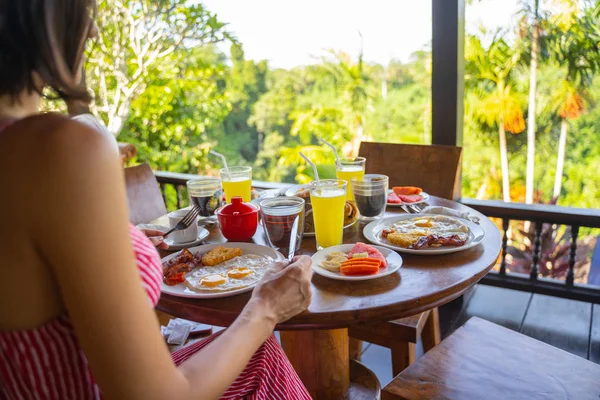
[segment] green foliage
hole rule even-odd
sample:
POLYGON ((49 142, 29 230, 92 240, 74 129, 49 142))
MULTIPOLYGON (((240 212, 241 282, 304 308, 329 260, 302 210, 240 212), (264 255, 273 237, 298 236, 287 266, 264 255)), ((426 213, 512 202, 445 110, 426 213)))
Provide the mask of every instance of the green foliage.
POLYGON ((149 163, 153 168, 170 171, 214 174, 214 170, 206 155, 211 147, 215 145, 217 137, 210 137, 208 132, 221 124, 229 112, 230 106, 226 93, 219 89, 219 84, 225 73, 225 67, 215 55, 214 50, 194 49, 189 52, 183 63, 171 64, 171 68, 164 68, 142 95, 132 103, 131 115, 119 139, 136 145, 138 149, 138 159, 149 163))
MULTIPOLYGON (((316 140, 322 138, 332 143, 344 154, 355 154, 360 140, 370 140, 407 143, 428 143, 431 139, 431 53, 425 49, 417 52, 405 63, 394 60, 387 65, 370 64, 337 51, 326 52, 317 64, 297 67, 287 70, 270 68, 266 61, 246 60, 242 45, 228 34, 223 23, 200 4, 181 0, 159 2, 126 0, 104 0, 99 3, 100 27, 105 31, 93 54, 105 64, 116 64, 112 50, 116 42, 127 48, 125 75, 131 77, 140 74, 143 88, 130 104, 130 114, 118 140, 134 143, 139 149, 138 161, 147 161, 156 169, 214 175, 220 167, 220 160, 206 156, 211 147, 227 156, 230 164, 253 165, 255 180, 309 183, 314 173, 297 154, 301 151, 316 162, 321 178, 335 177, 332 151, 316 140), (151 33, 160 27, 170 32, 160 45, 170 51, 142 70, 125 19, 117 24, 111 16, 123 10, 109 4, 124 3, 129 7, 135 2, 144 6, 132 12, 157 13, 157 26, 142 28, 151 33), (227 54, 213 44, 224 40, 232 43, 227 54), (169 15, 163 7, 172 7, 169 15)), ((507 132, 518 133, 523 129, 529 87, 530 31, 536 23, 539 30, 541 50, 538 70, 536 168, 536 199, 548 202, 552 192, 562 106, 568 93, 576 93, 586 100, 586 112, 569 121, 564 186, 560 204, 585 207, 600 207, 600 131, 600 109, 594 107, 595 94, 600 93, 600 82, 596 77, 599 28, 597 6, 587 1, 571 3, 578 6, 559 13, 545 8, 535 11, 536 0, 525 1, 516 32, 481 33, 466 38, 465 51, 466 57, 463 180, 463 196, 500 199, 502 194, 499 133, 501 125, 507 132)), ((523 200, 526 158, 526 135, 507 134, 506 141, 512 199, 523 200)), ((108 108, 103 112, 104 98, 117 96, 120 70, 108 66, 107 80, 100 82, 97 62, 87 71, 97 94, 99 112, 109 123, 108 108)))

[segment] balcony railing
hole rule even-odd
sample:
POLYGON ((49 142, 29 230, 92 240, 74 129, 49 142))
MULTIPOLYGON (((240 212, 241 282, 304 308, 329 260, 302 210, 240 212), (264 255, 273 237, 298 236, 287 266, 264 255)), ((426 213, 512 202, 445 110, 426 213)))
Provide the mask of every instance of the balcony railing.
MULTIPOLYGON (((540 204, 531 205, 469 199, 461 199, 462 203, 475 209, 493 219, 498 219, 499 228, 503 231, 503 251, 497 268, 486 275, 481 283, 496 286, 596 303, 600 303, 600 286, 588 285, 577 272, 582 262, 577 258, 592 259, 578 253, 580 230, 588 228, 600 228, 600 210, 590 209, 579 209, 540 204), (518 260, 511 252, 519 254, 522 258, 518 260)), ((197 177, 196 175, 159 171, 155 171, 156 176, 169 209, 180 208, 187 205, 186 182, 197 177)), ((289 186, 288 184, 253 181, 253 187, 260 189, 277 189, 289 186)), ((591 270, 600 268, 586 261, 591 270)), ((593 239, 591 246, 593 251, 593 239)))
MULTIPOLYGON (((582 258, 591 260, 596 240, 590 240, 590 253, 589 257, 577 253, 588 249, 580 249, 579 237, 581 228, 600 228, 600 210, 572 208, 541 204, 533 204, 507 203, 499 201, 487 201, 468 199, 462 199, 462 203, 479 211, 486 216, 500 219, 503 232, 503 250, 498 269, 488 273, 481 283, 508 288, 596 303, 600 303, 600 286, 590 285, 584 282, 576 283, 576 269, 582 258), (531 237, 521 235, 530 243, 526 248, 531 249, 531 258, 525 258, 521 261, 530 261, 528 273, 510 271, 508 257, 512 258, 510 253, 509 242, 512 221, 525 221, 532 224, 528 231, 532 233, 531 237), (544 268, 553 273, 560 271, 563 266, 567 267, 564 279, 548 278, 542 273, 544 268), (545 242, 553 242, 549 245, 545 242)), ((589 274, 595 273, 600 266, 591 264, 591 261, 585 261, 589 266, 589 274)))

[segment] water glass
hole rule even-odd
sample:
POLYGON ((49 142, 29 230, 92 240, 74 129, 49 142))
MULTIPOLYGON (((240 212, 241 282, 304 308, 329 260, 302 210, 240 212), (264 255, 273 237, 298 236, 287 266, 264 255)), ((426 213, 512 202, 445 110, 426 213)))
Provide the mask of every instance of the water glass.
POLYGON ((363 221, 370 221, 381 218, 385 212, 387 201, 387 194, 389 186, 389 180, 388 176, 376 174, 367 174, 360 181, 352 177, 352 188, 357 207, 360 213, 359 219, 363 221))
POLYGON ((259 204, 262 222, 266 233, 267 239, 271 247, 281 252, 287 258, 289 254, 295 253, 300 249, 304 228, 305 203, 304 199, 297 197, 277 197, 262 200, 259 204), (293 233, 293 224, 297 220, 297 229, 293 233), (295 237, 295 246, 291 247, 294 235, 295 237))
POLYGON ((251 202, 252 167, 246 166, 240 166, 238 167, 231 167, 227 170, 224 168, 220 170, 221 181, 225 194, 227 203, 231 203, 231 198, 241 196, 244 202, 251 202))

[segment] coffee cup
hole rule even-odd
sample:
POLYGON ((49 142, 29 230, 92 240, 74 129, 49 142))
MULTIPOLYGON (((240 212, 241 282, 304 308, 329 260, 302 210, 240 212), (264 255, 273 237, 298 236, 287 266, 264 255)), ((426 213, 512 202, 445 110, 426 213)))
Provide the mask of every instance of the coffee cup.
MULTIPOLYGON (((169 235, 175 243, 186 243, 195 241, 198 237, 198 226, 197 221, 194 221, 189 227, 183 230, 175 231, 169 235)), ((172 212, 168 214, 169 223, 171 228, 173 228, 186 216, 190 209, 181 209, 172 212)))

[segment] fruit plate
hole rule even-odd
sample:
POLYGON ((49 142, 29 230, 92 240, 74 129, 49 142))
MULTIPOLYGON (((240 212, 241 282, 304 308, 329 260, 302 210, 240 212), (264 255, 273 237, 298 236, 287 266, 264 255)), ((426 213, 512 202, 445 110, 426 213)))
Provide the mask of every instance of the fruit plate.
POLYGON ((329 247, 319 251, 312 256, 312 268, 314 272, 322 276, 333 279, 347 281, 361 281, 381 278, 394 273, 402 266, 403 261, 401 256, 393 250, 379 246, 370 246, 381 252, 388 262, 388 266, 385 268, 380 268, 379 273, 372 275, 348 276, 342 274, 338 272, 333 272, 323 268, 320 265, 325 259, 327 255, 333 252, 340 252, 349 253, 354 246, 354 244, 344 244, 342 245, 329 247))
MULTIPOLYGON (((185 283, 181 283, 171 286, 161 282, 161 291, 162 293, 174 296, 188 298, 207 299, 228 297, 247 292, 252 291, 256 283, 250 285, 245 287, 228 291, 218 292, 205 292, 205 293, 194 291, 188 288, 185 283)), ((242 251, 242 255, 253 254, 266 257, 275 261, 284 259, 283 255, 277 251, 271 248, 251 243, 241 243, 230 242, 224 243, 211 244, 193 247, 187 249, 195 255, 198 251, 202 254, 208 252, 214 248, 220 246, 228 248, 240 248, 242 251)), ((167 256, 161 260, 163 263, 175 257, 179 253, 175 253, 167 256)))
POLYGON ((468 220, 457 218, 453 218, 466 225, 469 229, 469 236, 465 245, 458 247, 452 247, 446 246, 433 249, 410 249, 401 247, 393 244, 382 237, 382 231, 397 222, 401 220, 416 218, 436 217, 436 214, 405 214, 396 216, 384 218, 380 220, 374 221, 366 225, 363 230, 363 234, 371 243, 401 252, 409 254, 426 255, 439 255, 453 253, 463 251, 479 245, 485 237, 485 232, 482 227, 468 220))
MULTIPOLYGON (((386 203, 388 207, 392 207, 397 208, 408 205, 416 205, 425 203, 430 199, 430 195, 429 194, 425 192, 421 192, 420 195, 424 198, 421 200, 416 202, 410 203, 405 202, 399 203, 392 203, 388 202, 386 203)), ((389 194, 393 193, 393 189, 389 189, 387 194, 389 194)))

